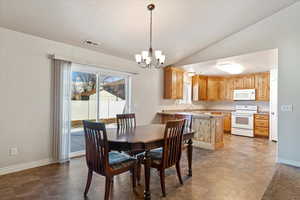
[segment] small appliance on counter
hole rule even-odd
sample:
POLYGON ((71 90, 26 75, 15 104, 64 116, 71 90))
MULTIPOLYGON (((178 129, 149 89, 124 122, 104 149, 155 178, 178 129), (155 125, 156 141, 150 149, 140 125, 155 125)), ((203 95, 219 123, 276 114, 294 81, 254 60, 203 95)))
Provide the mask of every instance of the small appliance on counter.
POLYGON ((235 135, 246 136, 250 137, 254 137, 254 114, 257 113, 258 108, 257 106, 249 105, 237 105, 236 107, 236 111, 234 112, 232 112, 232 134, 235 135))
POLYGON ((255 89, 243 89, 241 90, 234 90, 233 95, 233 100, 238 101, 238 100, 249 101, 255 101, 256 99, 256 94, 255 89))

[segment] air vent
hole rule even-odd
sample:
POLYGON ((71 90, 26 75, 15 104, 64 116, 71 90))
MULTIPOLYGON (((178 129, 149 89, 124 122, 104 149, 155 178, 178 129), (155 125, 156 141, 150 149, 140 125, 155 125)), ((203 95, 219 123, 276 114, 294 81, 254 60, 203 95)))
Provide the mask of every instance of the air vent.
POLYGON ((96 47, 100 45, 100 43, 94 42, 90 40, 85 40, 84 39, 83 44, 90 46, 96 47))

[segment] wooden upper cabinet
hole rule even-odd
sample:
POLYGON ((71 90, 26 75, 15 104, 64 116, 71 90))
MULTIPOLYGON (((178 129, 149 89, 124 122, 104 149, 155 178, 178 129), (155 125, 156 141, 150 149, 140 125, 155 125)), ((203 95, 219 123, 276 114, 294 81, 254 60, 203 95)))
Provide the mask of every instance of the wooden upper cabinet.
POLYGON ((255 74, 255 80, 256 96, 256 100, 259 101, 269 101, 270 95, 270 76, 269 72, 265 72, 263 73, 259 73, 255 74))
POLYGON ((202 76, 196 75, 192 77, 192 100, 195 101, 200 101, 207 100, 207 76, 202 76))
POLYGON ((207 100, 207 86, 208 88, 207 84, 208 80, 207 76, 200 76, 198 77, 199 79, 199 94, 198 99, 201 100, 207 100))
POLYGON ((243 89, 254 89, 255 87, 255 75, 251 74, 249 75, 245 75, 242 77, 243 83, 243 89))
POLYGON ((164 70, 164 98, 167 99, 182 99, 183 97, 183 83, 184 71, 178 68, 172 67, 165 67, 164 70))
POLYGON ((198 75, 194 75, 193 77, 192 75, 192 101, 197 101, 201 100, 199 98, 199 77, 198 75))
POLYGON ((270 77, 269 76, 269 72, 262 72, 264 73, 249 74, 245 75, 229 76, 218 77, 214 76, 211 77, 207 76, 202 76, 196 75, 192 77, 192 100, 195 101, 205 100, 214 101, 233 101, 233 91, 237 89, 256 89, 256 101, 269 101, 269 81, 270 77))
POLYGON ((183 92, 184 76, 184 71, 176 71, 176 95, 177 99, 183 99, 183 92))
POLYGON ((219 91, 220 81, 220 77, 208 77, 207 82, 207 100, 211 101, 215 101, 219 100, 219 91))
POLYGON ((235 77, 233 77, 233 86, 234 90, 244 89, 243 78, 239 76, 235 77))
POLYGON ((233 96, 234 84, 234 80, 231 78, 226 78, 225 86, 226 88, 226 93, 225 100, 228 101, 233 101, 233 96))

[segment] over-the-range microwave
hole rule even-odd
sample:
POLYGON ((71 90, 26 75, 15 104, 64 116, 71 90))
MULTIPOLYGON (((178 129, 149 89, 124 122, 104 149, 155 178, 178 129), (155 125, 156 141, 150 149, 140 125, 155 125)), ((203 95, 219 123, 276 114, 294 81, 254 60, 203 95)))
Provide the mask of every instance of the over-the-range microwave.
POLYGON ((242 89, 240 90, 234 90, 233 95, 233 100, 237 101, 238 100, 250 101, 254 101, 256 100, 256 96, 255 89, 242 89))

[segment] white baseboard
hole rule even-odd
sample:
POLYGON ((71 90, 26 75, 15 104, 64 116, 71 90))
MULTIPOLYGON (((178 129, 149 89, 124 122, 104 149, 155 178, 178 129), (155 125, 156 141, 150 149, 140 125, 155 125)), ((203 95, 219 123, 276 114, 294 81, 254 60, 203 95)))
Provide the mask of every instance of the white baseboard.
POLYGON ((48 165, 53 163, 55 162, 51 159, 42 159, 44 160, 40 160, 27 163, 18 164, 9 166, 2 168, 0 168, 0 175, 3 175, 7 174, 24 170, 37 167, 48 165))
POLYGON ((280 158, 278 157, 277 159, 277 163, 279 163, 293 166, 298 167, 300 167, 300 161, 289 160, 280 158))

